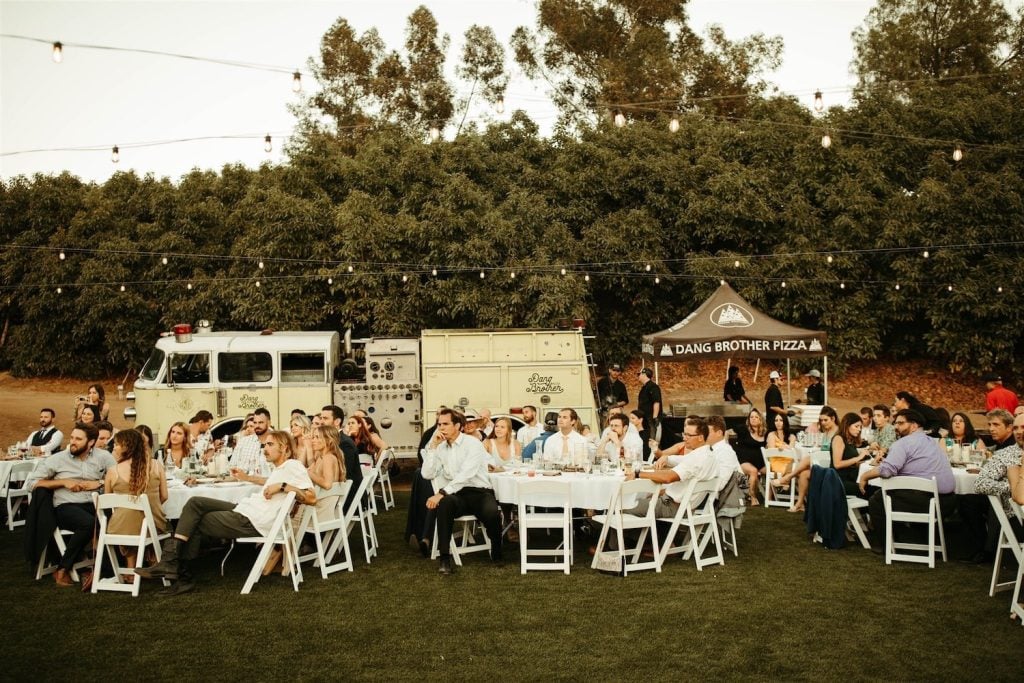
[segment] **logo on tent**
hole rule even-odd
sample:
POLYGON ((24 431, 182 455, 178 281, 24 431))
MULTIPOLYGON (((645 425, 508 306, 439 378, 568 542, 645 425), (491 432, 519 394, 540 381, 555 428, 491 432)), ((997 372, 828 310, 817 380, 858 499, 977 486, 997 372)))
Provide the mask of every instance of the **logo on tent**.
POLYGON ((725 328, 738 327, 750 327, 753 323, 753 318, 752 314, 740 305, 732 303, 726 303, 717 307, 711 312, 710 317, 711 323, 717 326, 725 328))
POLYGON ((664 344, 660 351, 660 356, 672 356, 673 354, 671 348, 668 344, 664 344))
POLYGON ((811 351, 822 351, 822 345, 820 341, 816 338, 810 342, 809 349, 811 351))

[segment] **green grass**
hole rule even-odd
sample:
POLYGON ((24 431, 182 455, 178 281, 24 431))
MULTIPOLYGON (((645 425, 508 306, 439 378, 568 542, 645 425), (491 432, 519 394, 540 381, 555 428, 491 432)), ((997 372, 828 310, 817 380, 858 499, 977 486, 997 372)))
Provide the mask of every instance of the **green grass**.
POLYGON ((989 680, 1020 680, 1024 629, 1008 621, 1008 593, 987 597, 990 569, 951 562, 936 567, 885 564, 880 557, 858 547, 832 552, 806 541, 798 517, 780 509, 748 511, 740 535, 740 556, 698 573, 692 563, 672 558, 661 575, 646 571, 624 579, 592 572, 582 543, 570 577, 557 572, 519 575, 517 545, 507 545, 508 565, 495 569, 480 555, 472 556, 454 577, 444 578, 402 540, 408 494, 398 493, 399 507, 377 517, 382 553, 369 567, 360 558, 355 572, 334 574, 326 581, 310 568, 298 594, 284 576, 264 577, 247 597, 238 594, 255 554, 249 548, 235 552, 222 579, 217 572, 221 554, 204 557, 197 569, 198 591, 171 600, 155 596, 158 584, 147 583, 137 600, 126 594, 87 595, 30 578, 21 555, 22 531, 0 533, 0 565, 4 658, 0 679, 134 680, 138 679, 307 680, 592 680, 743 679, 946 680, 982 675, 989 680))

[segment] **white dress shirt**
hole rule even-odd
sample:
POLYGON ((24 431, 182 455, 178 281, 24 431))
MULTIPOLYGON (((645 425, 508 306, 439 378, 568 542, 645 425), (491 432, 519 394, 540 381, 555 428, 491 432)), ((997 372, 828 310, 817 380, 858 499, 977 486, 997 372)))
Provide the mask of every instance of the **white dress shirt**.
POLYGON ((446 494, 454 494, 465 487, 492 488, 488 476, 488 464, 490 458, 479 439, 460 433, 450 445, 446 440, 433 449, 424 449, 424 460, 421 470, 423 478, 431 481, 435 492, 439 492, 443 489, 446 494))
POLYGON ((47 438, 40 447, 43 456, 48 456, 59 450, 63 442, 63 435, 61 431, 52 426, 45 429, 47 430, 38 430, 31 433, 28 438, 28 442, 31 448, 32 441, 40 431, 45 431, 49 430, 49 434, 45 435, 47 438))
MULTIPOLYGON (((643 441, 635 429, 631 432, 627 430, 625 434, 621 439, 621 447, 627 451, 631 449, 643 456, 643 441)), ((605 453, 611 457, 616 458, 620 457, 619 449, 610 438, 605 445, 605 453)))
POLYGON ((736 453, 726 437, 710 446, 713 455, 719 466, 719 488, 724 487, 735 471, 740 470, 740 464, 736 453))
POLYGON ((682 456, 670 456, 668 461, 674 471, 679 476, 679 480, 665 486, 665 493, 678 503, 682 503, 682 496, 689 481, 693 479, 704 482, 719 477, 719 464, 709 446, 704 445, 682 456))
POLYGON ((578 432, 572 429, 567 436, 560 432, 553 433, 544 443, 544 459, 549 462, 563 462, 571 459, 575 448, 580 448, 583 454, 586 454, 587 440, 578 432))

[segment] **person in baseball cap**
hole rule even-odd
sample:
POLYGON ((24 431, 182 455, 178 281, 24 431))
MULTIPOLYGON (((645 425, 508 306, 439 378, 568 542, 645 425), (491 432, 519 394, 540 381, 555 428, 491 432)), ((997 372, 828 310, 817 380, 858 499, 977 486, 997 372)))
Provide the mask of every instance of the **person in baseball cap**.
POLYGON ((777 382, 781 379, 779 371, 772 370, 769 375, 770 384, 765 393, 765 414, 769 429, 774 425, 774 414, 780 414, 785 415, 787 414, 780 388, 777 382))

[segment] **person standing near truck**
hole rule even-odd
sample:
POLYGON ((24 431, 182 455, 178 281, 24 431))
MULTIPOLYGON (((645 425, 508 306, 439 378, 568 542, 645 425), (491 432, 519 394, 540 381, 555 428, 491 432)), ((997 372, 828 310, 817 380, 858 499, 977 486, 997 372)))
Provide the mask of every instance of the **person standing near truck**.
POLYGON ((607 374, 598 381, 597 386, 599 405, 602 421, 602 427, 607 426, 610 408, 621 408, 627 405, 629 401, 628 393, 625 385, 621 380, 622 367, 618 363, 609 365, 607 374))
POLYGON ((662 397, 660 387, 652 380, 653 374, 651 368, 643 368, 638 372, 638 377, 641 383, 641 388, 638 394, 638 408, 645 416, 645 428, 651 437, 659 440, 658 428, 662 412, 662 397))

